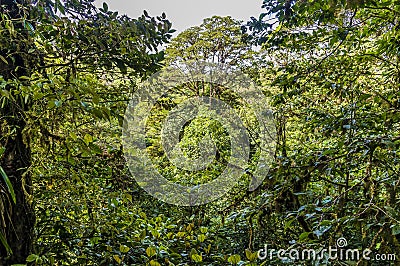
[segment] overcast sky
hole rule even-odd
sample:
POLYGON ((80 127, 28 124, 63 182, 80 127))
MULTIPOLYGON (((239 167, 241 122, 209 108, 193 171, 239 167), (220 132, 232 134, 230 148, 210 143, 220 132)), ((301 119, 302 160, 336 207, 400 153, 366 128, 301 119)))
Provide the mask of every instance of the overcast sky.
POLYGON ((151 16, 156 16, 161 15, 163 11, 167 14, 167 18, 173 23, 173 28, 180 32, 192 26, 201 24, 204 18, 210 17, 214 15, 225 16, 229 15, 236 19, 247 21, 251 16, 258 17, 262 10, 261 8, 262 0, 248 0, 244 1, 234 0, 103 0, 96 0, 97 6, 102 6, 103 1, 107 3, 110 10, 117 11, 121 14, 126 14, 133 18, 140 16, 144 10, 148 11, 151 16))

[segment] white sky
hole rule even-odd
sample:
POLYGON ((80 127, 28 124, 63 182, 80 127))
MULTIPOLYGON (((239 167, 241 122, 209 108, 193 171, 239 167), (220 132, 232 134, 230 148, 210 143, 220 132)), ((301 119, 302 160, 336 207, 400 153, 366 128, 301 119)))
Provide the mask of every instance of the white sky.
POLYGON ((178 0, 96 0, 96 5, 101 7, 103 2, 107 3, 111 11, 119 11, 120 14, 126 14, 131 17, 134 18, 138 17, 143 14, 143 10, 148 11, 149 15, 154 16, 162 15, 162 11, 166 13, 167 17, 173 24, 173 28, 180 32, 192 26, 201 24, 204 18, 210 17, 214 15, 225 16, 229 15, 234 18, 239 20, 248 21, 252 15, 257 18, 263 11, 261 7, 263 0, 178 0))

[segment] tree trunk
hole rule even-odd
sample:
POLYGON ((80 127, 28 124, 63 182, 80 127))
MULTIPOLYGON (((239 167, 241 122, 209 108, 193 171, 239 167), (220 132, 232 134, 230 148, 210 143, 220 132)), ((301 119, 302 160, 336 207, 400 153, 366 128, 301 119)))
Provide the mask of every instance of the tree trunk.
POLYGON ((12 204, 10 219, 5 218, 6 226, 4 229, 7 241, 13 253, 8 258, 5 248, 1 245, 0 252, 0 265, 25 264, 26 258, 32 250, 33 240, 33 230, 35 222, 35 217, 32 205, 27 201, 27 196, 31 195, 31 178, 30 174, 27 170, 30 165, 30 151, 29 147, 23 140, 22 132, 25 125, 23 121, 16 120, 10 125, 18 126, 17 131, 13 136, 9 137, 5 146, 6 150, 3 160, 1 160, 1 164, 9 178, 13 186, 16 197, 16 204, 12 204))
MULTIPOLYGON (((29 136, 24 135, 24 130, 26 126, 25 118, 25 113, 29 108, 29 103, 24 104, 24 101, 20 95, 13 95, 13 100, 7 98, 0 109, 0 147, 5 147, 5 152, 0 159, 0 164, 9 178, 15 192, 16 200, 15 204, 4 196, 3 202, 10 205, 10 208, 4 208, 0 209, 0 217, 5 218, 0 222, 1 228, 12 251, 12 255, 8 255, 4 246, 0 242, 0 265, 25 264, 27 256, 29 256, 32 250, 34 234, 35 214, 31 203, 32 191, 32 184, 31 175, 28 170, 31 164, 31 153, 29 143, 29 136)), ((22 56, 28 53, 28 49, 22 41, 22 45, 11 45, 15 41, 11 38, 9 47, 1 47, 0 54, 7 59, 8 65, 3 62, 0 65, 0 74, 5 80, 16 79, 21 76, 29 76, 29 63, 22 56), (7 56, 14 53, 14 61, 10 60, 7 56), (18 49, 18 51, 13 51, 13 49, 18 49)), ((18 20, 21 15, 17 4, 26 4, 23 0, 12 1, 8 0, 0 0, 0 5, 3 5, 0 11, 8 14, 11 19, 18 20)), ((14 28, 23 31, 21 23, 16 23, 14 28)), ((6 90, 10 91, 11 86, 7 86, 6 90)), ((17 42, 22 40, 14 40, 17 42)))

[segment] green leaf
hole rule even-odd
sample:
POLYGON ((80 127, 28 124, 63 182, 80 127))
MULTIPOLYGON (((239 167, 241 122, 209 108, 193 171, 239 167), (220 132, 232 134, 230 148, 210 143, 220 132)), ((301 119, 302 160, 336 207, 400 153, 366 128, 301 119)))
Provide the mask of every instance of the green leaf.
POLYGON ((392 235, 396 235, 400 234, 400 224, 395 224, 397 225, 392 226, 392 235))
POLYGON ((8 255, 12 254, 12 251, 4 235, 0 232, 0 240, 2 244, 6 249, 8 255))
POLYGON ((99 104, 100 100, 100 98, 98 94, 97 93, 93 93, 93 95, 92 99, 94 104, 97 105, 99 104))
POLYGON ((8 61, 1 55, 0 54, 0 58, 4 63, 8 64, 8 61))
POLYGON ((32 262, 36 261, 39 257, 39 256, 35 254, 32 254, 28 256, 26 260, 28 262, 32 262))
POLYGON ((146 249, 146 253, 148 257, 151 257, 155 255, 156 253, 156 248, 154 247, 149 247, 146 249))
POLYGON ((160 233, 157 231, 159 230, 153 229, 152 228, 151 233, 154 238, 160 238, 160 233))
POLYGON ((200 232, 203 234, 207 233, 208 229, 207 227, 200 227, 200 232))
POLYGON ((130 248, 124 245, 120 245, 120 248, 119 249, 121 253, 125 253, 129 252, 130 248))
POLYGON ((245 251, 247 259, 251 262, 255 261, 258 257, 258 252, 256 252, 252 253, 249 249, 246 249, 245 251))
POLYGON ((77 134, 76 136, 75 132, 70 132, 69 136, 70 134, 70 136, 73 140, 77 140, 77 134))
POLYGON ((331 226, 329 225, 321 225, 318 229, 313 231, 313 232, 318 238, 322 236, 325 233, 331 229, 331 226))
POLYGON ((250 259, 252 255, 252 252, 250 250, 246 249, 245 251, 247 259, 251 260, 250 259))
POLYGON ((206 237, 204 234, 202 234, 198 236, 198 239, 201 243, 205 241, 206 237))
POLYGON ((55 101, 51 100, 48 102, 48 107, 49 109, 53 109, 55 106, 55 101))
POLYGON ((193 248, 192 248, 189 254, 190 254, 190 258, 191 257, 193 256, 191 255, 198 254, 197 250, 193 248))
POLYGON ((114 260, 119 264, 123 263, 122 262, 121 258, 117 255, 113 255, 114 260))
POLYGON ((15 193, 13 189, 13 187, 10 181, 3 168, 0 165, 0 173, 7 186, 9 192, 11 196, 14 203, 15 205, 16 201, 16 198, 15 193))
POLYGON ((202 262, 202 256, 198 254, 193 254, 191 257, 194 262, 202 262))
POLYGON ((62 105, 62 101, 56 100, 54 103, 54 104, 56 107, 60 107, 62 105))
POLYGON ((158 262, 154 260, 151 260, 150 263, 151 266, 160 266, 162 265, 158 262))
POLYGON ((312 233, 310 232, 303 232, 299 237, 299 241, 302 241, 308 238, 308 236, 312 233))
POLYGON ((95 108, 91 111, 97 118, 102 119, 104 118, 104 114, 103 113, 100 109, 95 108))
POLYGON ((3 155, 6 149, 3 147, 1 147, 0 150, 0 157, 3 155))
POLYGON ((91 143, 89 144, 90 152, 93 154, 102 154, 103 152, 103 151, 98 145, 91 143))
POLYGON ((89 109, 89 107, 90 107, 88 103, 84 102, 81 102, 81 104, 85 109, 89 109))
POLYGON ((35 30, 32 24, 25 20, 24 23, 24 27, 30 31, 32 33, 36 32, 35 31, 35 30))
POLYGON ((104 12, 108 12, 109 8, 108 10, 108 6, 107 3, 103 2, 103 8, 104 12))
POLYGON ((228 259, 228 262, 233 264, 236 265, 240 262, 241 258, 240 259, 240 255, 236 254, 235 255, 231 255, 228 259))
POLYGON ((140 236, 139 236, 141 240, 145 239, 146 235, 146 230, 142 230, 144 231, 141 231, 140 236))
POLYGON ((61 14, 65 15, 65 8, 61 2, 59 1, 61 0, 56 0, 56 3, 55 1, 57 9, 61 12, 61 14))
POLYGON ((93 137, 91 135, 87 134, 84 136, 84 141, 88 146, 89 144, 89 143, 93 142, 93 137))

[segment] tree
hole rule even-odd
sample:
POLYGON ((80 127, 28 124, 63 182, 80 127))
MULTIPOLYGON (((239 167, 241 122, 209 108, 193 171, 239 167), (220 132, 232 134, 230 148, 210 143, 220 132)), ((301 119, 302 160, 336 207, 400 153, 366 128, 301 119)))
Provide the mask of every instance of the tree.
MULTIPOLYGON (((261 62, 257 60, 258 53, 247 42, 249 36, 241 32, 241 21, 236 20, 228 16, 226 17, 215 16, 205 19, 201 25, 192 27, 186 30, 173 39, 166 49, 166 65, 175 66, 179 67, 182 64, 191 64, 195 62, 200 62, 232 66, 230 67, 237 68, 249 75, 256 80, 261 62)), ((207 92, 210 97, 220 97, 226 89, 216 86, 212 86, 205 90, 204 86, 200 84, 187 84, 186 88, 192 91, 193 95, 206 95, 207 92)))
POLYGON ((171 26, 164 14, 160 17, 152 18, 146 13, 138 19, 133 19, 108 10, 107 3, 99 10, 95 8, 92 1, 22 1, 0 1, 1 18, 0 23, 0 78, 1 82, 0 139, 0 165, 4 170, 4 175, 10 180, 15 193, 15 205, 2 192, 1 205, 2 226, 0 233, 3 245, 0 249, 0 264, 24 263, 32 248, 35 217, 32 207, 31 158, 31 141, 41 135, 45 145, 50 141, 62 141, 65 136, 60 136, 58 131, 51 126, 57 122, 57 116, 50 117, 43 119, 42 115, 48 110, 52 109, 53 115, 59 115, 67 109, 72 117, 82 112, 104 117, 112 115, 110 108, 102 114, 90 107, 90 101, 97 103, 106 95, 98 96, 95 89, 77 85, 82 77, 90 75, 99 81, 110 72, 115 77, 127 75, 132 77, 145 76, 159 68, 163 53, 157 52, 157 48, 169 39, 171 26), (56 109, 64 104, 70 108, 56 109))
POLYGON ((247 35, 241 32, 241 22, 230 17, 226 17, 213 16, 213 17, 204 19, 203 23, 199 26, 192 27, 179 34, 168 46, 166 50, 166 62, 170 64, 173 63, 184 62, 187 60, 193 61, 194 60, 214 63, 219 64, 228 64, 240 66, 244 66, 245 63, 249 63, 252 55, 251 50, 251 46, 247 45, 246 41, 247 35))

